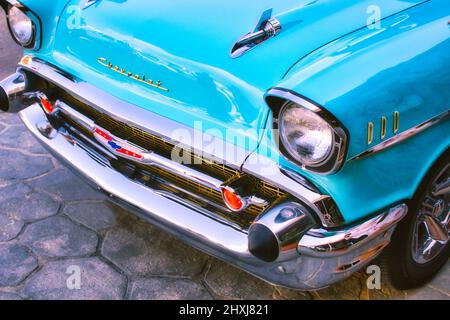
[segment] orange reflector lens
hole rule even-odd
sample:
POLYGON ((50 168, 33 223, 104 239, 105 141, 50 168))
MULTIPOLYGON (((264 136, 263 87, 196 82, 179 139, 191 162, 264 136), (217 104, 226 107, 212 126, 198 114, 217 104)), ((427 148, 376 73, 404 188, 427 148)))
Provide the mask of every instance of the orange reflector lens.
POLYGON ((235 194, 231 191, 227 189, 224 188, 223 191, 223 198, 225 202, 228 207, 229 208, 234 211, 239 211, 243 209, 244 205, 244 204, 240 197, 235 194))
POLYGON ((32 61, 32 57, 30 56, 23 56, 20 61, 19 64, 23 65, 24 66, 29 66, 32 61))

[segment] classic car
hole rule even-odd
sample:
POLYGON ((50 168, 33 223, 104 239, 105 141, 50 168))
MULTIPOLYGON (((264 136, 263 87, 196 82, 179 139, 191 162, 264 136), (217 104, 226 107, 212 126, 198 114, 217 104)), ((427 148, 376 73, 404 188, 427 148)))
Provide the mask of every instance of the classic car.
POLYGON ((12 36, 25 50, 15 73, 0 82, 0 106, 3 111, 18 112, 25 126, 48 151, 111 200, 189 244, 273 284, 303 290, 322 288, 353 275, 379 256, 397 288, 411 288, 428 282, 447 261, 450 253, 450 122, 450 4, 449 0, 261 0, 216 2, 203 0, 180 1, 114 0, 1 0, 12 36))

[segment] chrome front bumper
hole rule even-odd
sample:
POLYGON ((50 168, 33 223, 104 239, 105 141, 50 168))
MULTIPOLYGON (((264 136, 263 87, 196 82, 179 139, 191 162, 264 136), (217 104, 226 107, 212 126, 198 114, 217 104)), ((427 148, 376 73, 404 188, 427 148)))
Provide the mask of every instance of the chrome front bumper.
POLYGON ((397 223, 406 215, 407 207, 403 204, 395 207, 358 225, 338 230, 312 229, 302 237, 296 249, 290 251, 290 255, 281 257, 273 263, 264 262, 251 254, 248 249, 248 237, 246 231, 240 230, 211 218, 200 209, 178 199, 166 192, 151 189, 131 180, 93 157, 87 148, 77 143, 66 133, 60 132, 52 128, 39 104, 34 104, 19 113, 25 125, 42 145, 52 154, 89 183, 105 194, 113 201, 127 208, 146 220, 173 234, 193 246, 203 251, 242 269, 273 284, 303 290, 309 290, 321 288, 346 278, 375 258, 388 243, 397 223))

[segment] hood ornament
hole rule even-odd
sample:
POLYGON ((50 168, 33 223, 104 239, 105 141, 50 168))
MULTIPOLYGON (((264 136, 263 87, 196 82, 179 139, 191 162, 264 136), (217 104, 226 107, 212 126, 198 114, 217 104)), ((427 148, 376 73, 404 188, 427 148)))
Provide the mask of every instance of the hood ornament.
POLYGON ((272 13, 273 9, 268 9, 263 12, 260 18, 253 31, 250 32, 241 37, 234 45, 232 49, 230 54, 232 58, 236 58, 244 54, 248 51, 252 49, 256 46, 269 39, 277 35, 281 32, 281 24, 276 18, 272 18, 272 13))
POLYGON ((83 9, 86 9, 99 1, 100 0, 85 0, 85 3, 83 9))

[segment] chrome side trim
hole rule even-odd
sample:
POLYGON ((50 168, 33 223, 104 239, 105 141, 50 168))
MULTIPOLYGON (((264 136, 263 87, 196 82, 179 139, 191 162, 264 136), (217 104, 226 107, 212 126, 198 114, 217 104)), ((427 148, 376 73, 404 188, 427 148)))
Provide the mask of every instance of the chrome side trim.
POLYGON ((416 126, 394 136, 390 138, 355 156, 348 160, 349 161, 359 160, 378 153, 387 149, 412 137, 424 131, 437 124, 450 118, 450 109, 441 114, 430 119, 416 126))
POLYGON ((265 97, 268 104, 272 111, 273 116, 272 123, 274 131, 275 142, 281 154, 289 161, 307 171, 319 174, 327 175, 335 173, 340 170, 345 161, 345 157, 348 145, 349 137, 345 129, 333 115, 323 108, 308 101, 297 94, 286 89, 280 88, 272 88, 266 93, 265 97), (279 138, 278 129, 278 115, 280 110, 273 107, 267 100, 271 98, 280 98, 284 100, 291 101, 315 113, 327 122, 331 127, 335 133, 334 140, 334 147, 330 156, 324 161, 315 165, 306 165, 298 162, 285 150, 279 138))

